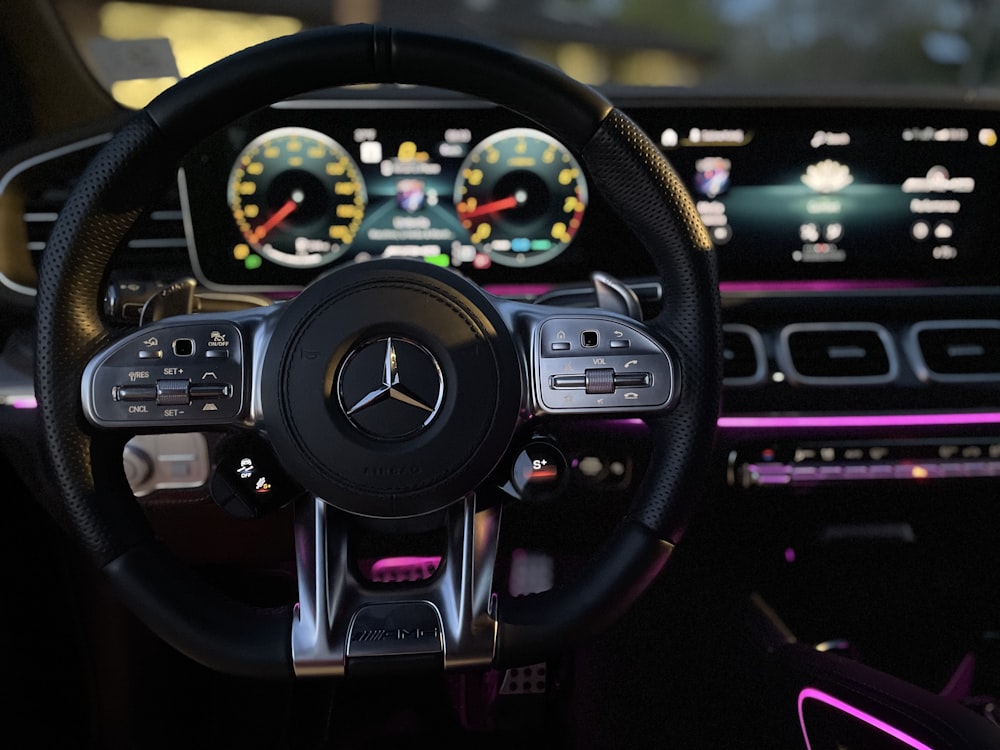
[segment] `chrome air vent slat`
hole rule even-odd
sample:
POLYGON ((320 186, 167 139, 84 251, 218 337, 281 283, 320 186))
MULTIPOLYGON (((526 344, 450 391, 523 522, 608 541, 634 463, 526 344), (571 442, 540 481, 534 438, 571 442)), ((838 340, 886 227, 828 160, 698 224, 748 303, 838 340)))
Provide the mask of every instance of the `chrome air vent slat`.
POLYGON ((779 364, 792 384, 823 386, 874 385, 890 383, 898 377, 898 365, 893 338, 883 326, 866 322, 795 323, 782 329, 777 354, 779 364))
POLYGON ((937 320, 919 322, 909 329, 905 342, 906 350, 914 370, 919 378, 926 382, 965 383, 1000 382, 1000 320, 937 320))

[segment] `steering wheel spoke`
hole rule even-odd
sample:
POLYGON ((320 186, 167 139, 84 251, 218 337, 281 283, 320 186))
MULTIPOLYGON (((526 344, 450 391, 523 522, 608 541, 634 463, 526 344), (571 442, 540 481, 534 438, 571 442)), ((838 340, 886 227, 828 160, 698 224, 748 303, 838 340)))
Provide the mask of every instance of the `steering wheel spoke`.
POLYGON ((489 666, 494 657, 497 624, 491 613, 493 574, 500 522, 499 505, 478 503, 472 494, 449 508, 442 516, 443 543, 438 557, 389 557, 359 562, 353 541, 358 522, 317 497, 303 500, 297 504, 295 526, 299 595, 292 626, 292 649, 295 672, 299 675, 366 674, 411 668, 457 669, 489 666), (398 575, 385 575, 386 568, 398 568, 398 575), (402 570, 407 567, 420 568, 412 574, 402 570))
POLYGON ((253 339, 274 315, 271 308, 261 308, 217 319, 202 315, 167 318, 115 341, 91 359, 85 368, 81 384, 81 397, 84 413, 92 425, 102 428, 136 430, 162 429, 176 432, 231 425, 244 425, 251 422, 250 409, 254 370, 253 339))

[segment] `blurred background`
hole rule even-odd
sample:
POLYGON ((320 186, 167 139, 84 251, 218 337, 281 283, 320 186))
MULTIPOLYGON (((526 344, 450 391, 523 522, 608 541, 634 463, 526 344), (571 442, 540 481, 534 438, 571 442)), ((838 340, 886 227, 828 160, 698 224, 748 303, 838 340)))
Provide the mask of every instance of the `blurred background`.
POLYGON ((975 87, 1000 83, 994 42, 1000 18, 995 0, 836 0, 460 0, 200 0, 137 2, 97 0, 53 0, 81 53, 97 77, 122 104, 138 108, 176 80, 229 53, 263 40, 319 25, 375 21, 485 39, 553 63, 584 82, 597 85, 648 86, 752 85, 825 87, 861 84, 906 84, 975 87))

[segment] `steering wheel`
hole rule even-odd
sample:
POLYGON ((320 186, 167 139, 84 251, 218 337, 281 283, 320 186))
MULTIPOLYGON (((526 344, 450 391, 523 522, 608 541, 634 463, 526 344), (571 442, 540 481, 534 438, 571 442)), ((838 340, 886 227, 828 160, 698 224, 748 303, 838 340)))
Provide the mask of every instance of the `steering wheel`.
POLYGON ((59 495, 51 509, 140 619, 175 648, 215 670, 260 676, 334 674, 426 661, 451 669, 535 663, 611 624, 658 574, 683 531, 710 453, 720 395, 721 325, 714 251, 689 196, 655 144, 600 94, 543 64, 471 41, 365 25, 312 30, 247 49, 178 83, 129 120, 86 169, 63 209, 44 254, 38 290, 36 387, 45 441, 59 495), (182 156, 197 142, 235 118, 275 101, 333 85, 392 82, 443 87, 490 100, 532 119, 573 150, 596 187, 653 258, 665 294, 661 313, 645 323, 612 312, 526 304, 495 297, 453 271, 410 260, 375 260, 334 269, 286 303, 229 313, 170 317, 126 333, 103 318, 98 306, 107 263, 143 210, 175 175, 182 156), (294 507, 299 600, 294 606, 266 610, 234 601, 216 590, 157 541, 123 475, 121 448, 135 431, 182 431, 228 430, 264 439, 285 471, 307 490, 294 507), (575 579, 542 593, 512 598, 492 588, 501 510, 479 492, 525 425, 568 417, 599 419, 642 418, 648 424, 652 463, 625 516, 575 579), (411 587, 380 587, 363 582, 350 563, 346 522, 361 518, 389 530, 432 518, 447 532, 438 573, 411 587), (643 376, 628 389, 615 382, 622 350, 643 376), (206 381, 174 367, 181 359, 210 365, 215 378, 206 381), (596 350, 576 346, 584 332, 600 341, 596 350))

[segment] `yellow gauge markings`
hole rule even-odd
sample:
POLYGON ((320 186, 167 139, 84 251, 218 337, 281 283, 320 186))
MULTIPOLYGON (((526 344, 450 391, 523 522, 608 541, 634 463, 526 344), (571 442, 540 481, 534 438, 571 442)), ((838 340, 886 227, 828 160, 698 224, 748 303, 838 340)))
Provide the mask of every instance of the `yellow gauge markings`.
POLYGON ((492 228, 490 224, 486 223, 480 223, 477 227, 475 232, 471 237, 472 243, 483 243, 489 238, 492 232, 492 228))
POLYGON ((568 186, 574 183, 579 178, 579 170, 572 168, 565 168, 560 171, 558 178, 559 185, 568 186))
POLYGON ((481 186, 484 175, 483 169, 464 169, 462 175, 466 183, 474 187, 481 186))
POLYGON ((342 161, 328 162, 325 166, 325 171, 328 176, 343 176, 347 171, 347 165, 342 161))

